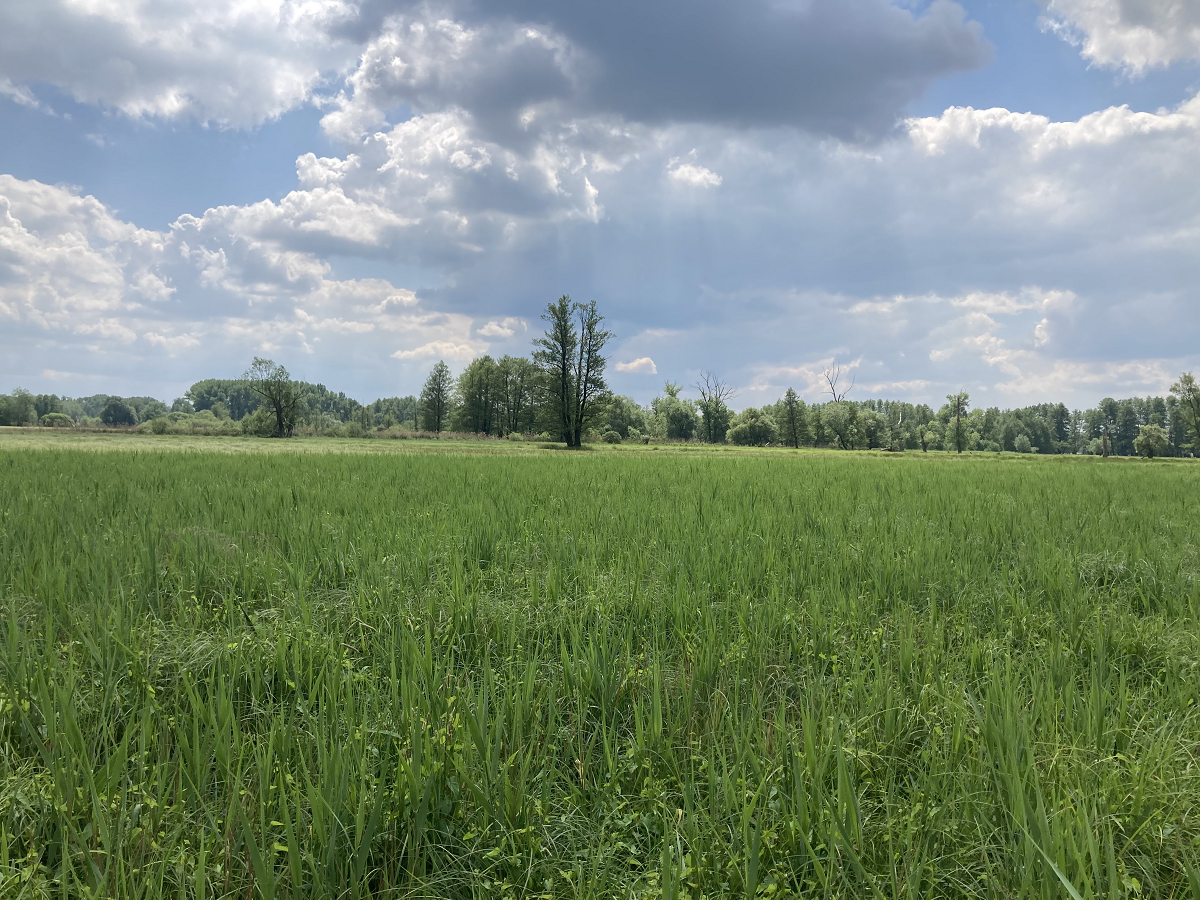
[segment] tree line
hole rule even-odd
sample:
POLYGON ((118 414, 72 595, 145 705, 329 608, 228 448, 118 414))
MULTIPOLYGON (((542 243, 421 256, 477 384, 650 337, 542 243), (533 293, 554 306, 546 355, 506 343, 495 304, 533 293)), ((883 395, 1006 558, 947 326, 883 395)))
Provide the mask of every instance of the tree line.
POLYGON ((703 372, 692 387, 699 399, 682 396, 684 387, 669 381, 648 406, 608 390, 605 349, 612 337, 594 303, 579 303, 564 295, 549 305, 542 317, 546 327, 528 356, 476 357, 456 378, 444 360, 434 364, 418 396, 390 397, 363 404, 323 385, 292 380, 284 366, 256 357, 241 378, 199 380, 169 406, 151 397, 94 396, 74 399, 19 390, 0 398, 0 425, 152 425, 154 430, 224 428, 226 432, 288 437, 300 430, 320 434, 362 435, 380 431, 455 432, 503 437, 533 435, 578 447, 587 440, 726 443, 743 445, 966 452, 973 450, 1027 453, 1168 456, 1194 455, 1200 448, 1200 388, 1191 373, 1183 373, 1165 397, 1106 398, 1090 410, 1070 410, 1063 404, 1046 403, 1013 409, 974 407, 967 391, 950 394, 939 408, 900 401, 851 398, 840 366, 825 371, 826 399, 808 404, 790 386, 775 403, 733 411, 736 391, 712 372, 703 372))

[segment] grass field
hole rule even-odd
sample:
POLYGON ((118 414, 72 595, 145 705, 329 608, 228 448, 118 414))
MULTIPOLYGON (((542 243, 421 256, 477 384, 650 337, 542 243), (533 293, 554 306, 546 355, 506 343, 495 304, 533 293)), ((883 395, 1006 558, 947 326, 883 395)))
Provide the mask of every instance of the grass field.
POLYGON ((616 451, 569 453, 495 443, 432 448, 407 442, 269 442, 138 438, 75 442, 16 435, 0 440, 0 897, 257 897, 1197 897, 1200 881, 1200 465, 1079 458, 616 451))

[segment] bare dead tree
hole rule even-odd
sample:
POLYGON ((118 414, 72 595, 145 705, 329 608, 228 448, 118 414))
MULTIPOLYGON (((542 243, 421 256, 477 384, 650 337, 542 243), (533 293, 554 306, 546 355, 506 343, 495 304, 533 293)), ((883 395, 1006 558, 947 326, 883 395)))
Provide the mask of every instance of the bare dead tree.
POLYGON ((702 398, 699 404, 703 417, 707 442, 714 443, 723 438, 723 434, 717 435, 728 423, 730 416, 727 402, 738 396, 732 386, 722 380, 714 373, 702 370, 698 381, 694 386, 702 398))
POLYGON ((828 386, 828 390, 832 398, 832 402, 842 402, 848 393, 853 389, 855 381, 853 377, 850 386, 839 392, 838 388, 839 382, 843 374, 841 365, 835 362, 832 367, 825 369, 823 374, 828 386))

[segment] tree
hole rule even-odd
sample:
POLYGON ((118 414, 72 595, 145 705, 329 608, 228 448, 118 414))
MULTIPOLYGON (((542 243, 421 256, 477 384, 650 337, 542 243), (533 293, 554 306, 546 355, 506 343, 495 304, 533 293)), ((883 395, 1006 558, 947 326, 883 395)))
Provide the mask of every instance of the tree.
POLYGON ((778 427, 774 418, 762 410, 750 407, 735 416, 728 434, 728 442, 745 446, 764 446, 778 440, 778 427))
POLYGON ((129 426, 137 424, 137 416, 132 407, 119 397, 110 397, 102 410, 100 418, 105 425, 114 426, 129 426))
POLYGON ((537 370, 528 359, 507 355, 498 360, 496 373, 499 432, 500 436, 514 433, 519 434, 532 431, 536 405, 535 393, 537 370))
POLYGON ((35 406, 33 397, 29 391, 17 387, 10 396, 0 396, 0 425, 20 426, 34 423, 37 419, 35 406))
POLYGON ((418 401, 421 430, 440 433, 445 425, 449 415, 453 383, 449 368, 444 361, 440 360, 432 369, 424 384, 418 401))
POLYGON ((821 407, 821 421, 827 432, 837 439, 838 446, 845 450, 853 450, 858 441, 858 407, 843 400, 839 400, 833 403, 827 403, 821 407))
POLYGON ((783 397, 780 404, 782 408, 781 427, 783 442, 794 448, 799 448, 802 442, 807 442, 807 406, 798 396, 793 388, 789 387, 783 397))
POLYGON ((723 442, 733 414, 727 403, 737 395, 732 387, 722 381, 713 373, 701 370, 699 381, 694 385, 702 398, 696 405, 701 415, 704 432, 704 440, 708 443, 718 443, 723 442))
POLYGON ((269 359, 255 357, 243 377, 252 391, 259 396, 269 412, 275 418, 275 437, 290 437, 295 427, 299 402, 298 393, 285 367, 269 359))
POLYGON ((535 340, 534 362, 543 376, 548 414, 568 447, 580 447, 584 430, 603 407, 608 394, 604 372, 607 362, 602 351, 613 335, 602 327, 603 317, 598 314, 595 301, 585 304, 571 301, 570 296, 564 295, 557 301, 550 303, 542 317, 548 324, 544 336, 535 340))
POLYGON ((632 398, 624 396, 616 395, 609 398, 603 418, 605 424, 603 431, 615 431, 623 439, 630 438, 630 428, 639 434, 647 430, 645 410, 632 398))
POLYGON ((853 377, 849 387, 839 391, 839 382, 843 373, 840 365, 835 363, 824 371, 823 376, 827 384, 828 390, 831 396, 831 403, 839 403, 844 401, 846 396, 854 388, 854 381, 853 377))
POLYGON ((1179 379, 1170 389, 1171 394, 1178 399, 1180 416, 1191 428, 1196 437, 1194 447, 1200 452, 1200 386, 1190 371, 1181 375, 1179 379))
POLYGON ((456 403, 454 413, 455 430, 483 434, 491 434, 495 426, 498 403, 498 366, 491 356, 487 355, 472 360, 458 379, 455 391, 456 403))
POLYGON ((1159 424, 1148 424, 1140 427, 1138 436, 1134 442, 1135 451, 1140 455, 1151 459, 1155 457, 1164 455, 1170 448, 1169 438, 1165 430, 1159 424))
POLYGON ((680 385, 668 381, 664 386, 664 395, 654 398, 651 404, 652 416, 651 429, 655 436, 660 439, 689 441, 694 437, 699 424, 696 405, 693 401, 680 397, 680 385))
POLYGON ((947 448, 952 446, 961 454, 969 443, 967 430, 964 426, 963 420, 966 415, 969 404, 969 395, 964 391, 960 391, 955 394, 947 396, 949 417, 952 421, 952 433, 947 428, 946 442, 947 448))

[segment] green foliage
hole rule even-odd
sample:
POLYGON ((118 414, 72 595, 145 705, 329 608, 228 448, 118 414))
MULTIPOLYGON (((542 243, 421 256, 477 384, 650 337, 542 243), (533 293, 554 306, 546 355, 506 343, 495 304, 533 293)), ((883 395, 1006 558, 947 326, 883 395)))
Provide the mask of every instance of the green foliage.
POLYGON ((40 419, 38 423, 44 427, 67 428, 74 427, 75 423, 73 419, 69 416, 60 412, 51 412, 44 414, 40 419))
POLYGON ((1014 450, 1018 453, 1027 454, 1032 452, 1032 445, 1027 435, 1023 433, 1016 436, 1014 443, 1014 450))
POLYGON ((0 425, 11 426, 20 426, 33 424, 38 420, 33 396, 26 390, 17 387, 9 396, 0 396, 0 425))
POLYGON ((858 405, 848 401, 830 402, 820 408, 821 422, 825 430, 841 449, 854 449, 859 443, 861 436, 858 424, 858 405))
POLYGON ((764 411, 750 406, 733 418, 727 437, 729 443, 747 446, 764 446, 777 442, 779 435, 779 431, 775 419, 764 411))
POLYGON ((491 356, 486 355, 473 360, 459 377, 454 389, 451 420, 453 430, 466 433, 491 434, 497 427, 500 415, 501 384, 499 366, 491 356))
POLYGON ((439 360, 432 369, 422 389, 418 403, 420 425, 423 430, 436 433, 440 433, 448 422, 452 403, 453 382, 449 368, 444 361, 439 360))
POLYGON ((1195 437, 1194 447, 1200 451, 1200 386, 1191 372, 1182 374, 1176 383, 1170 389, 1172 396, 1177 400, 1180 413, 1179 418, 1189 425, 1195 437))
POLYGON ((632 398, 624 396, 614 395, 609 398, 602 416, 605 431, 615 431, 623 438, 629 438, 631 429, 640 434, 647 430, 645 410, 632 398))
POLYGON ((1141 425, 1138 436, 1134 442, 1134 448, 1139 455, 1149 458, 1165 455, 1171 445, 1167 433, 1160 425, 1155 424, 1141 425))
POLYGON ((663 395, 655 398, 651 404, 651 416, 647 426, 652 435, 660 440, 675 440, 684 441, 691 440, 696 434, 699 422, 696 404, 691 400, 679 397, 681 389, 678 384, 666 382, 663 395))
POLYGON ((511 454, 294 452, 295 444, 255 443, 256 454, 138 451, 0 450, 0 889, 4 897, 733 897, 1190 897, 1200 842, 1195 748, 1200 745, 1200 470, 1193 463, 1117 467, 1086 459, 955 458, 665 453, 555 454, 515 445, 511 454))
POLYGON ((137 415, 134 409, 122 399, 117 397, 110 397, 101 412, 100 417, 103 424, 110 426, 131 426, 137 424, 137 415))
POLYGON ((614 430, 609 430, 602 435, 602 439, 605 443, 612 444, 620 444, 622 441, 622 437, 620 433, 614 430))
MULTIPOLYGON (((248 436, 261 437, 274 437, 277 432, 277 425, 273 411, 266 406, 259 406, 253 413, 241 419, 240 424, 241 433, 248 436)), ((211 420, 216 420, 210 409, 205 411, 211 420)), ((196 416, 200 418, 201 413, 196 416)))

